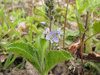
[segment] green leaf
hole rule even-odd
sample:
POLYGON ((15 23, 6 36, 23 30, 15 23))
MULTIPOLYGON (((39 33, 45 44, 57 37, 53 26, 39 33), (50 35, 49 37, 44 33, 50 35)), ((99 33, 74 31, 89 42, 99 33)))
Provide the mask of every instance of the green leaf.
POLYGON ((94 31, 97 31, 95 32, 100 33, 100 21, 98 22, 92 25, 94 26, 92 27, 94 31))
POLYGON ((2 34, 2 26, 0 24, 0 37, 2 34))
POLYGON ((15 42, 17 43, 13 43, 8 46, 7 50, 18 54, 22 56, 28 60, 41 74, 41 70, 40 65, 36 60, 33 55, 34 51, 33 52, 33 48, 30 44, 19 42, 15 42))
POLYGON ((64 50, 56 51, 58 50, 53 50, 49 52, 48 52, 45 59, 45 65, 46 63, 45 68, 45 73, 48 73, 49 70, 58 63, 65 60, 70 60, 72 57, 70 53, 64 50))
POLYGON ((78 23, 78 25, 79 29, 83 32, 85 32, 85 30, 82 24, 80 23, 78 23))
POLYGON ((40 56, 40 58, 38 60, 40 59, 40 63, 41 61, 43 64, 44 58, 44 57, 46 54, 47 49, 48 45, 48 41, 45 39, 41 39, 43 38, 38 37, 36 42, 35 42, 33 46, 36 48, 40 56))
POLYGON ((1 23, 3 26, 4 22, 4 9, 1 9, 0 13, 1 19, 1 23))
POLYGON ((38 63, 31 54, 26 51, 26 50, 15 47, 11 47, 7 49, 7 50, 18 54, 22 56, 28 60, 37 70, 41 73, 40 65, 38 63))
POLYGON ((0 59, 0 71, 3 67, 0 59))
POLYGON ((4 32, 7 32, 8 31, 8 27, 6 23, 4 23, 4 32))
POLYGON ((15 28, 14 23, 13 25, 7 17, 5 17, 5 18, 7 22, 11 28, 11 29, 15 30, 14 31, 21 40, 22 41, 24 41, 21 36, 20 34, 15 28))
POLYGON ((10 65, 12 64, 10 63, 13 63, 18 55, 16 54, 12 59, 12 54, 13 56, 12 52, 10 52, 5 63, 4 68, 6 68, 10 65))
POLYGON ((76 6, 78 10, 80 7, 79 0, 76 0, 76 6))
MULTIPOLYGON (((89 5, 89 0, 84 0, 86 1, 82 0, 76 0, 76 6, 80 14, 85 13, 83 12, 87 11, 88 7, 89 9, 90 3, 89 5)), ((91 7, 92 7, 92 6, 91 5, 91 7)))
POLYGON ((10 52, 7 58, 6 62, 4 66, 6 68, 8 66, 9 66, 10 61, 12 57, 12 52, 10 52))
POLYGON ((32 26, 32 31, 37 34, 39 34, 39 31, 35 25, 32 26))
POLYGON ((100 41, 94 37, 93 36, 92 40, 94 44, 96 44, 100 41))
POLYGON ((10 62, 11 63, 7 63, 9 64, 6 66, 8 66, 12 63, 14 62, 18 55, 16 54, 12 59, 10 62))
POLYGON ((85 28, 83 27, 83 23, 80 16, 79 12, 76 8, 76 17, 78 25, 80 31, 85 32, 85 28))
POLYGON ((41 22, 45 22, 47 20, 42 16, 37 16, 37 15, 33 17, 33 21, 34 20, 40 23, 41 22))
POLYGON ((48 18, 45 14, 45 6, 40 6, 42 7, 35 8, 33 12, 34 12, 35 15, 41 16, 45 18, 45 19, 49 19, 48 18), (41 15, 41 13, 42 13, 42 14, 41 15))
POLYGON ((23 70, 24 68, 25 63, 26 59, 24 57, 22 63, 22 64, 20 69, 23 70))
POLYGON ((77 30, 73 30, 75 31, 72 31, 66 34, 66 39, 68 40, 73 39, 79 36, 79 31, 77 30))
POLYGON ((31 44, 27 43, 25 43, 17 41, 18 42, 13 43, 8 46, 8 48, 13 47, 17 47, 21 49, 25 50, 33 56, 33 55, 35 51, 31 44))
POLYGON ((100 48, 100 42, 99 42, 95 49, 95 51, 98 51, 100 48))
POLYGON ((85 65, 85 66, 90 67, 90 71, 94 72, 95 73, 100 72, 100 70, 98 66, 99 65, 97 65, 92 62, 87 62, 85 65))

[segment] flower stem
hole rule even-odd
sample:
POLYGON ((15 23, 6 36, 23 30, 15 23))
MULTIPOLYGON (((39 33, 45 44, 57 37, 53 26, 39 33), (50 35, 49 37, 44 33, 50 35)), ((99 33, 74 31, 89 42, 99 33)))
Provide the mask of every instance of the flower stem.
MULTIPOLYGON (((49 22, 50 20, 50 33, 51 31, 52 25, 51 20, 50 18, 49 22)), ((49 40, 49 52, 51 49, 51 42, 49 40)), ((51 8, 51 7, 52 6, 49 7, 50 10, 49 19, 52 13, 51 8)))
MULTIPOLYGON (((52 23, 51 25, 51 20, 49 20, 50 24, 50 31, 51 33, 52 23)), ((51 15, 51 7, 50 8, 49 6, 50 12, 49 19, 51 15)))
POLYGON ((92 35, 91 36, 81 43, 82 44, 83 44, 88 40, 93 37, 97 34, 99 33, 96 33, 92 35))
POLYGON ((65 17, 64 29, 63 40, 63 50, 65 47, 65 42, 64 44, 65 40, 65 29, 67 20, 68 8, 69 0, 67 2, 66 12, 65 17))
POLYGON ((49 52, 51 49, 51 42, 49 40, 49 52))
MULTIPOLYGON (((50 31, 51 33, 52 24, 50 19, 49 19, 50 26, 49 29, 50 27, 50 31)), ((51 49, 51 42, 49 40, 49 52, 51 49)), ((51 7, 49 7, 50 11, 48 12, 50 12, 49 17, 50 18, 51 14, 51 7)))

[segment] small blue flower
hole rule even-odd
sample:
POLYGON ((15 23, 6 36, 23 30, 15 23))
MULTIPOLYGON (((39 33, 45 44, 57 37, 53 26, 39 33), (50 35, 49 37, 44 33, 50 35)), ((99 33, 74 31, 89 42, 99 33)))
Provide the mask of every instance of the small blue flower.
POLYGON ((53 19, 55 17, 52 15, 49 17, 53 19))
POLYGON ((49 10, 46 6, 45 9, 47 12, 49 10))
POLYGON ((47 3, 47 0, 45 0, 45 3, 47 3))
POLYGON ((53 9, 53 13, 57 12, 56 11, 56 9, 53 9))
POLYGON ((47 29, 42 33, 47 34, 49 32, 49 28, 45 28, 47 29))
POLYGON ((53 20, 54 16, 52 14, 50 17, 50 20, 53 20))
POLYGON ((64 34, 63 33, 62 31, 61 33, 61 28, 58 28, 56 32, 60 38, 60 35, 64 34))
POLYGON ((51 6, 51 11, 54 7, 54 2, 51 6))
POLYGON ((47 40, 50 40, 51 43, 55 42, 59 42, 59 38, 56 36, 56 32, 55 31, 51 31, 46 37, 47 40))
POLYGON ((46 25, 46 23, 44 22, 40 22, 41 24, 46 25))
POLYGON ((61 28, 58 28, 57 31, 50 30, 52 31, 49 33, 50 29, 49 28, 45 28, 47 29, 42 33, 47 34, 46 36, 46 40, 50 40, 51 43, 55 42, 59 42, 59 38, 61 34, 64 34, 61 32, 61 28))
POLYGON ((59 38, 57 36, 53 38, 54 43, 55 42, 59 42, 59 38))
POLYGON ((53 4, 50 6, 54 6, 54 2, 53 4))

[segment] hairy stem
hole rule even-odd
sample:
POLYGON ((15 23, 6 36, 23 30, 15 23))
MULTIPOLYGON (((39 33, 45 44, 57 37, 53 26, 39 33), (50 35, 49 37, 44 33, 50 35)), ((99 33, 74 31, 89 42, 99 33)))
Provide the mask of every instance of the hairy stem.
POLYGON ((91 36, 81 43, 80 43, 79 47, 83 44, 88 40, 93 37, 97 34, 99 33, 96 33, 92 35, 91 36))
POLYGON ((49 40, 49 52, 51 49, 51 42, 49 40))
POLYGON ((66 13, 65 14, 65 18, 64 29, 63 40, 63 50, 65 47, 65 42, 64 44, 65 40, 65 29, 67 20, 68 8, 69 0, 67 2, 66 13))
MULTIPOLYGON (((86 31, 87 31, 88 19, 88 10, 87 13, 86 18, 85 31, 82 38, 81 37, 81 42, 82 44, 81 45, 81 61, 83 67, 83 56, 84 47, 84 43, 82 43, 83 42, 85 38, 86 31)), ((83 70, 83 68, 82 69, 82 73, 84 73, 83 70)))
POLYGON ((89 11, 87 11, 86 19, 85 30, 85 31, 82 38, 82 43, 84 41, 86 32, 87 30, 88 21, 88 17, 89 11))
MULTIPOLYGON (((49 29, 50 27, 50 31, 51 33, 52 24, 50 19, 49 19, 50 26, 49 29)), ((49 40, 49 52, 51 49, 51 42, 49 40)), ((48 12, 50 12, 49 17, 50 18, 51 14, 51 7, 49 7, 50 11, 48 12)))
MULTIPOLYGON (((52 24, 51 23, 51 19, 50 21, 50 31, 51 33, 52 24)), ((49 7, 50 11, 50 12, 49 19, 51 15, 51 7, 49 7)))

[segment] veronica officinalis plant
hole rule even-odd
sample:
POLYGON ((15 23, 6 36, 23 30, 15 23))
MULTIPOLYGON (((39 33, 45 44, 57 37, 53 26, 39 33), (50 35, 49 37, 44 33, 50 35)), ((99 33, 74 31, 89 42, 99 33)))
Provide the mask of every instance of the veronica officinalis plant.
MULTIPOLYGON (((37 39, 37 41, 32 45, 28 43, 18 42, 13 43, 8 46, 7 49, 7 50, 18 54, 22 56, 26 59, 37 69, 40 74, 41 75, 48 75, 48 73, 52 67, 56 65, 58 63, 62 61, 69 60, 72 58, 71 54, 64 50, 58 50, 60 51, 54 50, 47 52, 48 45, 48 41, 42 38, 40 38, 40 35, 37 39)), ((55 34, 53 35, 55 36, 55 34)), ((53 38, 55 39, 55 37, 53 38)))

